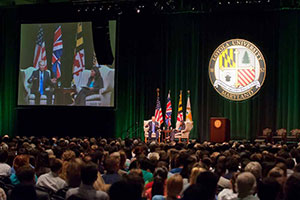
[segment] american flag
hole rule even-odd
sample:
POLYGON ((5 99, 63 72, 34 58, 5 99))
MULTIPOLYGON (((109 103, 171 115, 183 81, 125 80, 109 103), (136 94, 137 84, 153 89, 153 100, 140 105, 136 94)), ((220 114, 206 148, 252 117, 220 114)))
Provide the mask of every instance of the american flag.
POLYGON ((159 96, 157 96, 157 99, 155 113, 155 122, 156 120, 159 124, 160 126, 163 122, 163 118, 161 106, 159 99, 159 96))
POLYGON ((171 122, 172 108, 171 104, 170 91, 169 91, 168 95, 166 111, 165 118, 165 122, 167 125, 167 127, 170 127, 171 126, 171 122))
POLYGON ((59 26, 56 30, 54 34, 54 42, 53 46, 52 61, 52 69, 55 78, 60 78, 61 76, 61 68, 60 70, 61 63, 60 58, 62 55, 63 50, 62 35, 61 30, 61 26, 59 26))
POLYGON ((43 29, 44 28, 40 27, 37 37, 36 45, 35 50, 33 63, 33 67, 38 69, 39 67, 38 63, 40 62, 38 61, 44 61, 45 63, 45 67, 47 70, 47 61, 46 57, 45 42, 43 38, 44 32, 43 34, 43 29))
POLYGON ((183 114, 182 99, 182 91, 180 91, 180 96, 178 108, 177 121, 178 122, 182 121, 183 119, 183 114))
POLYGON ((238 83, 242 86, 244 87, 245 86, 254 81, 255 77, 255 69, 239 69, 238 72, 238 83))

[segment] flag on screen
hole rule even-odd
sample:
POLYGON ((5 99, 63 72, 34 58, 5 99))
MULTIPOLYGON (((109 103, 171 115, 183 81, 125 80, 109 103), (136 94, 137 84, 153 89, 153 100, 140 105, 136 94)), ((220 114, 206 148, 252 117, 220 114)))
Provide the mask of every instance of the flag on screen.
POLYGON ((35 50, 34 54, 33 67, 38 69, 39 67, 38 63, 40 62, 38 61, 44 61, 45 63, 45 67, 47 70, 47 61, 46 57, 45 42, 43 37, 44 33, 43 34, 43 29, 41 26, 38 32, 36 44, 35 50))
POLYGON ((183 114, 182 99, 182 91, 180 91, 180 97, 178 107, 177 122, 179 122, 183 120, 183 114))
POLYGON ((54 34, 54 42, 53 46, 52 61, 52 70, 54 74, 54 77, 58 79, 59 78, 61 77, 61 71, 60 66, 61 68, 61 63, 60 59, 62 55, 63 49, 62 37, 61 26, 59 26, 56 30, 54 34))
POLYGON ((171 126, 171 122, 172 108, 171 103, 170 92, 169 90, 167 101, 166 111, 165 118, 165 122, 168 128, 169 127, 171 126))
POLYGON ((159 98, 159 92, 157 95, 157 99, 155 113, 155 122, 156 120, 159 124, 160 126, 163 122, 163 118, 161 106, 159 98))
POLYGON ((83 37, 82 28, 82 24, 80 21, 77 26, 76 41, 76 45, 74 57, 73 68, 73 78, 76 86, 79 86, 82 73, 82 72, 85 68, 85 55, 83 47, 83 37))
POLYGON ((191 123, 192 119, 191 107, 190 98, 190 91, 188 91, 187 105, 186 110, 186 121, 190 121, 191 123))

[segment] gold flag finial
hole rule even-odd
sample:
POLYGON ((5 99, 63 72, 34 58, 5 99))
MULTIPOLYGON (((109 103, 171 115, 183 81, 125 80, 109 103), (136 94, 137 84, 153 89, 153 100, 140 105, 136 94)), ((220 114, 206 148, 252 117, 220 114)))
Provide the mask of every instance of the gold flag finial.
POLYGON ((157 88, 156 92, 157 90, 157 96, 159 96, 159 88, 157 88))

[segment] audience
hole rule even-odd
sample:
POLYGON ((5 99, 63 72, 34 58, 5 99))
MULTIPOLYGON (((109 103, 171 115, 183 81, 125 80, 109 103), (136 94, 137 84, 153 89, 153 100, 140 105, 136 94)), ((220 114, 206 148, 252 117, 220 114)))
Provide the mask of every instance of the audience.
POLYGON ((188 200, 202 199, 207 200, 254 200, 258 199, 265 200, 289 200, 300 199, 300 144, 295 143, 289 144, 280 144, 272 143, 259 144, 243 141, 239 142, 217 143, 192 141, 188 144, 173 141, 168 143, 160 143, 153 142, 146 144, 139 139, 109 139, 81 137, 83 138, 57 137, 48 138, 44 137, 17 137, 9 138, 7 135, 4 139, 0 137, 0 199, 28 199, 33 200, 37 199, 70 200, 111 199, 135 199, 173 200, 177 199, 188 200))

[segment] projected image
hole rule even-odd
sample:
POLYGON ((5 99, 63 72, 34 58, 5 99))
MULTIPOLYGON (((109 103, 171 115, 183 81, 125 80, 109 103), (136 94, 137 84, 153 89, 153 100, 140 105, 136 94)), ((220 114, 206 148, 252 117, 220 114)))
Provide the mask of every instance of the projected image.
POLYGON ((114 107, 115 54, 116 28, 116 21, 112 21, 100 22, 95 25, 90 22, 62 23, 44 24, 21 24, 20 54, 20 64, 18 98, 18 105, 44 105, 85 106, 114 107))

